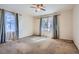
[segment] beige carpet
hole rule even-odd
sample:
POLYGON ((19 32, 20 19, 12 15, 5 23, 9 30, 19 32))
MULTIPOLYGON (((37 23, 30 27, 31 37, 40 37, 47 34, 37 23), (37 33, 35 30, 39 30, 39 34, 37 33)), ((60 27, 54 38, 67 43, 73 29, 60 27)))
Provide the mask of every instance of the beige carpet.
POLYGON ((65 40, 67 41, 64 40, 52 39, 42 37, 38 37, 34 36, 35 37, 28 37, 20 39, 19 40, 6 42, 5 44, 0 44, 0 54, 22 54, 20 53, 27 54, 74 54, 79 53, 79 52, 75 46, 73 42, 69 41, 65 40))

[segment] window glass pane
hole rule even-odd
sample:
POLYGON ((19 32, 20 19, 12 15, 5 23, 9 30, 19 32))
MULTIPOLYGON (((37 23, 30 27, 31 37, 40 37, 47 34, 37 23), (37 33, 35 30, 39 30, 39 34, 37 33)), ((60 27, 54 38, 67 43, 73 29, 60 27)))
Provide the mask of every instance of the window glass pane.
POLYGON ((44 31, 48 29, 48 19, 46 18, 42 18, 42 31, 44 31))
POLYGON ((53 29, 53 17, 49 17, 48 20, 49 20, 48 23, 48 27, 49 31, 52 31, 53 29))
POLYGON ((49 31, 53 30, 53 17, 49 16, 51 17, 43 18, 42 19, 42 31, 49 31))
POLYGON ((15 25, 16 27, 15 22, 16 24, 15 19, 15 15, 12 14, 14 13, 8 12, 6 10, 5 15, 5 22, 6 32, 15 32, 15 25))

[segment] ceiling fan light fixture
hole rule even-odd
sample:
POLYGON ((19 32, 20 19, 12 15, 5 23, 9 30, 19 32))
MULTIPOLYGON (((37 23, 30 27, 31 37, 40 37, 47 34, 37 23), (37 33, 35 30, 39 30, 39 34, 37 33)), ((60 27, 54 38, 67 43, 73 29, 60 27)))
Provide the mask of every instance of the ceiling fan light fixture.
POLYGON ((39 11, 42 9, 38 8, 35 10, 39 11))
POLYGON ((34 4, 33 3, 32 8, 35 8, 36 13, 38 11, 42 11, 40 10, 45 11, 44 5, 42 4, 34 4))

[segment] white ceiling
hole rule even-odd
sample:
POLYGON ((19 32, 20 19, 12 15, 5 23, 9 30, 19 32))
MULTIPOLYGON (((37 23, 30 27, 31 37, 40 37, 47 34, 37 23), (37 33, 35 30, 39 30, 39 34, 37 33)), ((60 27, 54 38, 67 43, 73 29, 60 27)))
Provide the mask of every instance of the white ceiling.
POLYGON ((29 8, 33 5, 31 4, 0 4, 0 8, 1 8, 11 11, 19 13, 22 13, 31 15, 36 16, 47 14, 53 13, 61 10, 71 9, 73 6, 74 5, 68 4, 45 4, 45 7, 46 11, 35 12, 35 9, 31 8, 29 8))

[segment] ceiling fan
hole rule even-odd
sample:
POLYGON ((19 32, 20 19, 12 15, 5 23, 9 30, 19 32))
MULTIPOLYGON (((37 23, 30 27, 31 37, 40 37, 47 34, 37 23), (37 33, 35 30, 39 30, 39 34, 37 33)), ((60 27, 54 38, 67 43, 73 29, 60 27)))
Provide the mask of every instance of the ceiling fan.
POLYGON ((46 11, 43 4, 34 4, 30 7, 33 8, 35 8, 35 12, 42 11, 40 10, 45 11, 46 11))

